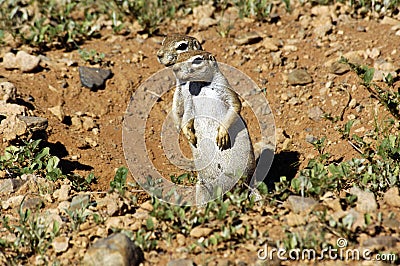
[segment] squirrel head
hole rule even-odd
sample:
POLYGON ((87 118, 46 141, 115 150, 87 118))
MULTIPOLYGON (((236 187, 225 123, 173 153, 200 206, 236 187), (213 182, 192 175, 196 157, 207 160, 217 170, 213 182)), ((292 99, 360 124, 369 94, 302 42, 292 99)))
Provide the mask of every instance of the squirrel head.
POLYGON ((195 50, 203 50, 203 49, 200 43, 196 38, 190 36, 174 34, 173 35, 169 35, 165 37, 162 43, 162 47, 160 49, 157 54, 158 61, 162 64, 166 66, 170 66, 175 64, 177 59, 178 55, 185 52, 195 50))

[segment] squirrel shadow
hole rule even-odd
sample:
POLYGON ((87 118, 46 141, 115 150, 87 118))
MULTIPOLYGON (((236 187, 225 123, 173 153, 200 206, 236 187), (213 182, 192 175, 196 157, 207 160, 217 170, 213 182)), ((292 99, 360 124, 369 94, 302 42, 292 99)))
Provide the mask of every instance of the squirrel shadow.
POLYGON ((270 169, 264 181, 267 186, 269 191, 275 190, 275 182, 280 182, 280 177, 285 176, 287 181, 290 182, 296 175, 299 169, 300 162, 299 164, 300 153, 293 151, 282 151, 275 155, 270 169))

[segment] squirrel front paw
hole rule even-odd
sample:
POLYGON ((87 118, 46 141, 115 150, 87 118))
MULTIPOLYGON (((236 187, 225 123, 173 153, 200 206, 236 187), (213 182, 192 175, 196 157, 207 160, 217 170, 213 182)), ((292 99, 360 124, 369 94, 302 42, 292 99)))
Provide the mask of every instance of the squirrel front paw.
POLYGON ((231 148, 231 146, 229 134, 227 130, 223 126, 219 126, 216 140, 217 146, 221 149, 219 150, 224 150, 230 148, 231 148))
POLYGON ((183 126, 182 130, 184 134, 190 143, 195 147, 197 146, 197 139, 195 133, 193 119, 192 119, 184 126, 183 126))

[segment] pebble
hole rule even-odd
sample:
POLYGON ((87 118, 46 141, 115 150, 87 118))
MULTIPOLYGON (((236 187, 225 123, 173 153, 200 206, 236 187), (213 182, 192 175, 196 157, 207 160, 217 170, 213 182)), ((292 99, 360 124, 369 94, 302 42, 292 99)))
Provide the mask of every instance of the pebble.
POLYGON ((260 42, 263 38, 256 32, 252 31, 252 32, 247 33, 239 36, 235 38, 235 41, 238 45, 253 44, 260 42))
POLYGON ((306 135, 305 139, 308 143, 312 144, 316 142, 316 141, 319 139, 312 135, 307 134, 309 135, 306 135))
POLYGON ((84 130, 88 131, 92 130, 92 129, 97 127, 96 123, 94 122, 93 118, 85 116, 83 118, 82 116, 83 123, 82 121, 82 126, 84 130))
POLYGON ((16 88, 13 83, 9 82, 0 82, 0 100, 2 100, 5 102, 15 101, 16 99, 16 92, 17 92, 16 88))
POLYGON ((52 114, 58 118, 58 120, 62 122, 64 119, 65 118, 65 114, 62 106, 60 105, 55 106, 47 109, 52 113, 52 114))
POLYGON ((70 211, 74 211, 78 209, 84 208, 89 205, 90 196, 85 194, 79 194, 81 195, 77 195, 72 198, 69 209, 70 211))
POLYGON ((69 238, 65 236, 61 236, 54 238, 52 242, 52 246, 54 250, 56 253, 60 253, 64 252, 68 249, 69 245, 69 238))
POLYGON ((372 50, 368 49, 366 51, 367 56, 371 58, 371 59, 375 59, 378 58, 381 53, 379 49, 375 48, 370 49, 372 50))
POLYGON ((120 266, 137 266, 144 261, 144 256, 143 251, 132 242, 125 234, 121 233, 117 233, 105 238, 97 240, 86 252, 82 261, 83 266, 105 266, 109 265, 120 266))
POLYGON ((82 123, 81 119, 77 116, 72 116, 71 119, 71 124, 73 128, 73 129, 78 130, 82 129, 82 123))
POLYGON ((373 212, 377 210, 378 206, 373 193, 368 191, 363 191, 359 188, 355 187, 352 187, 349 192, 352 194, 357 196, 356 210, 362 213, 373 212))
POLYGON ((291 71, 287 76, 288 83, 291 85, 304 85, 313 82, 312 78, 308 72, 304 69, 298 69, 291 71))
POLYGON ((278 51, 280 46, 281 46, 281 42, 277 39, 273 38, 264 38, 260 45, 260 46, 264 47, 267 51, 268 52, 274 52, 278 51))
POLYGON ((323 110, 320 107, 316 106, 311 108, 308 111, 308 116, 311 120, 316 121, 320 121, 322 119, 322 115, 324 114, 323 110))
POLYGON ((389 205, 393 207, 400 207, 400 200, 399 191, 397 187, 393 187, 386 191, 383 197, 383 200, 389 205))
POLYGON ((61 185, 60 189, 58 189, 53 193, 54 197, 58 199, 58 201, 65 201, 69 199, 69 193, 71 190, 71 185, 61 185))
POLYGON ((91 89, 100 88, 104 86, 106 80, 110 78, 112 74, 111 70, 107 69, 98 68, 86 67, 83 66, 79 67, 79 74, 82 85, 91 89))
POLYGON ((190 236, 197 238, 208 236, 212 231, 212 229, 208 228, 200 227, 196 227, 192 229, 190 233, 190 236))
POLYGON ((295 213, 300 213, 306 211, 310 211, 313 207, 317 205, 317 201, 312 198, 304 197, 293 195, 292 195, 288 197, 287 202, 289 206, 290 209, 295 213))
POLYGON ((3 66, 7 69, 9 70, 14 69, 19 69, 23 72, 32 72, 37 69, 40 63, 40 57, 34 56, 29 54, 24 51, 18 51, 16 55, 10 52, 5 54, 3 58, 3 66))

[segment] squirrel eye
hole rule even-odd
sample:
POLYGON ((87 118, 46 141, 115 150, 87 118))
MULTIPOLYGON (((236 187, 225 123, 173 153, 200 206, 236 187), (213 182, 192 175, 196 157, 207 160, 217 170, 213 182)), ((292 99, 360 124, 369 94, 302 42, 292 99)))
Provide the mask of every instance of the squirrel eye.
POLYGON ((188 48, 188 44, 186 43, 180 43, 176 49, 179 50, 186 50, 188 48))
POLYGON ((203 59, 199 58, 197 58, 193 60, 192 63, 192 64, 197 65, 201 64, 203 61, 203 59))

